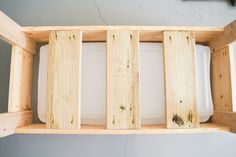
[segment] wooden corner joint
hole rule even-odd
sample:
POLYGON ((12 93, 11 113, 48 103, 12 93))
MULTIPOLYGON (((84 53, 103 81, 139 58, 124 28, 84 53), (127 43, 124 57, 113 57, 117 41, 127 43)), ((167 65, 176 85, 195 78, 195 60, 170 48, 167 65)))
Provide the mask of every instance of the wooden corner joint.
POLYGON ((15 133, 15 129, 18 127, 24 126, 28 125, 32 123, 32 111, 30 110, 28 111, 16 112, 12 112, 4 113, 0 114, 0 137, 4 137, 15 133))
POLYGON ((221 124, 226 126, 229 127, 231 132, 236 133, 236 112, 226 111, 214 111, 214 113, 212 117, 212 122, 216 123, 217 124, 221 124))

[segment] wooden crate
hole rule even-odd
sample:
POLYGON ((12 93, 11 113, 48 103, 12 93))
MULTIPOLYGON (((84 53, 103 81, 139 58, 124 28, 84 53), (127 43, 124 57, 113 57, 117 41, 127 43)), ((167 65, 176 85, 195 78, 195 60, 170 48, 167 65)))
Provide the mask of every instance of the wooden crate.
POLYGON ((2 137, 16 133, 31 134, 165 134, 188 133, 205 133, 223 131, 230 131, 236 133, 236 114, 233 110, 234 95, 234 81, 231 43, 236 40, 236 20, 225 27, 208 27, 136 26, 64 26, 22 27, 9 18, 4 13, 0 12, 0 37, 4 40, 12 45, 12 51, 9 94, 8 113, 4 113, 0 114, 0 136, 2 137), (81 48, 82 42, 91 42, 93 41, 103 41, 107 42, 107 82, 106 86, 107 98, 107 126, 97 125, 80 125, 80 86, 81 73, 79 72, 81 59, 81 48), (140 72, 139 65, 139 42, 164 42, 164 48, 165 95, 166 103, 166 125, 142 125, 140 121, 140 80, 139 76, 140 72), (47 99, 47 124, 32 124, 31 99, 32 75, 33 56, 36 54, 36 44, 43 42, 49 42, 49 57, 48 76, 47 99), (206 123, 199 123, 196 81, 195 53, 195 43, 200 43, 210 46, 212 52, 211 59, 211 85, 214 107, 214 113, 210 120, 206 123))

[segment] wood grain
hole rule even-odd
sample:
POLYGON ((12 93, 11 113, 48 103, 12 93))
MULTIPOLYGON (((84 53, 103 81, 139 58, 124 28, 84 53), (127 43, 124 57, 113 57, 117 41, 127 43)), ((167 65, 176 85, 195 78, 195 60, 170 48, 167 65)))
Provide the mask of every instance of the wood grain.
POLYGON ((164 32, 164 56, 165 90, 166 110, 166 114, 167 128, 192 128, 199 127, 199 117, 198 110, 197 93, 196 70, 196 66, 195 41, 194 34, 190 32, 172 31, 164 32))
POLYGON ((139 86, 139 36, 138 31, 118 30, 114 31, 108 31, 107 34, 107 129, 140 129, 140 111, 139 107, 140 103, 139 86))
POLYGON ((231 75, 230 54, 230 50, 229 46, 227 46, 223 48, 223 49, 215 51, 216 52, 212 53, 211 60, 211 85, 213 102, 215 111, 232 111, 232 96, 231 79, 231 75))
POLYGON ((229 127, 231 132, 236 133, 236 112, 220 111, 214 111, 214 113, 212 117, 212 122, 216 123, 217 124, 221 124, 225 126, 229 127))
POLYGON ((228 25, 224 27, 224 31, 215 36, 211 41, 210 39, 209 45, 213 50, 217 51, 221 49, 222 49, 227 46, 231 43, 235 41, 236 41, 236 20, 235 20, 228 25))
POLYGON ((9 90, 8 107, 8 112, 17 112, 21 111, 28 110, 31 108, 31 98, 32 78, 33 58, 33 54, 26 52, 24 49, 17 46, 13 46, 12 49, 11 61, 10 76, 9 90))
POLYGON ((32 111, 23 111, 23 112, 5 113, 1 113, 0 116, 0 137, 4 137, 15 133, 15 129, 18 127, 20 127, 28 125, 32 123, 32 111))
POLYGON ((159 42, 163 41, 163 31, 191 31, 195 33, 196 38, 196 42, 201 43, 206 43, 213 39, 217 35, 222 32, 223 32, 224 28, 222 27, 211 27, 191 26, 184 27, 186 26, 41 26, 37 27, 24 27, 24 32, 33 39, 38 42, 48 42, 50 32, 52 31, 65 30, 63 31, 70 30, 81 30, 83 33, 83 41, 106 41, 106 31, 113 30, 130 30, 139 31, 140 35, 140 41, 143 42, 152 41, 159 42))
POLYGON ((47 128, 68 129, 75 129, 80 127, 80 83, 81 55, 81 51, 82 33, 79 31, 53 31, 50 36, 49 46, 48 69, 48 77, 47 100, 47 128))
POLYGON ((223 125, 211 123, 202 123, 199 128, 179 129, 166 129, 166 125, 146 125, 141 127, 141 129, 125 130, 114 130, 106 129, 106 126, 100 125, 83 125, 82 124, 81 129, 51 129, 47 129, 45 125, 46 124, 34 124, 27 126, 21 127, 16 129, 16 133, 19 134, 80 134, 85 135, 83 134, 90 135, 132 135, 136 134, 140 135, 149 134, 187 134, 206 133, 229 132, 229 128, 223 125))
POLYGON ((0 27, 0 38, 9 43, 13 45, 16 45, 22 48, 23 48, 29 52, 33 54, 34 54, 37 52, 35 51, 36 47, 36 43, 29 37, 23 32, 23 28, 19 25, 16 23, 1 11, 0 12, 0 22, 1 20, 0 27))

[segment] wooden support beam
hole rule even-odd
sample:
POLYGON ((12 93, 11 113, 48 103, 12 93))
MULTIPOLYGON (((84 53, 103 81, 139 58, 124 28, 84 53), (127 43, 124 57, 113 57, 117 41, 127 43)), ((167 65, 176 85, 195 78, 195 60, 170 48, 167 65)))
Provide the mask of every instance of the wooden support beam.
POLYGON ((82 33, 79 31, 54 31, 50 34, 49 45, 48 72, 47 105, 47 128, 68 129, 76 129, 80 128, 80 83, 81 53, 82 33))
POLYGON ((4 137, 15 133, 15 129, 18 127, 20 127, 28 125, 32 123, 32 111, 23 111, 23 112, 5 113, 0 114, 0 137, 4 137))
POLYGON ((225 27, 223 32, 220 33, 214 38, 209 42, 209 46, 215 51, 222 49, 227 46, 231 43, 235 41, 236 41, 236 20, 234 21, 225 27))
POLYGON ((31 98, 32 78, 33 57, 33 54, 29 53, 25 50, 24 49, 17 46, 13 46, 12 49, 11 63, 10 76, 9 94, 8 105, 8 112, 17 112, 21 111, 28 110, 31 108, 31 98))
POLYGON ((212 52, 211 61, 211 85, 212 93, 214 108, 215 111, 232 111, 232 93, 231 72, 230 53, 230 46, 227 46, 217 51, 215 50, 213 54, 212 52))
POLYGON ((186 26, 40 26, 38 27, 24 27, 24 31, 27 35, 33 39, 38 42, 48 42, 50 32, 53 31, 60 31, 77 30, 81 30, 83 33, 83 41, 106 41, 106 31, 111 30, 130 30, 139 31, 140 37, 140 41, 145 42, 161 42, 163 38, 162 35, 164 30, 165 31, 191 31, 195 33, 196 42, 201 43, 207 43, 218 34, 221 32, 223 32, 224 28, 222 27, 208 27, 190 26, 184 27, 186 26))
POLYGON ((194 34, 190 32, 172 31, 164 32, 164 57, 165 79, 166 115, 167 128, 192 128, 199 127, 199 119, 198 108, 197 93, 196 70, 196 62, 195 45, 195 41, 194 34))
POLYGON ((13 46, 16 45, 22 48, 23 48, 33 54, 37 53, 36 52, 35 50, 36 46, 35 42, 30 38, 23 32, 22 33, 23 28, 16 23, 6 15, 2 12, 0 10, 0 38, 9 43, 13 45, 13 46))
POLYGON ((140 82, 139 73, 139 35, 138 31, 118 30, 107 31, 107 129, 140 129, 140 111, 139 107, 140 103, 139 86, 139 80, 140 82))
POLYGON ((214 111, 214 113, 212 117, 212 122, 216 123, 217 124, 223 124, 225 126, 229 127, 231 132, 236 133, 236 112, 220 111, 214 111))

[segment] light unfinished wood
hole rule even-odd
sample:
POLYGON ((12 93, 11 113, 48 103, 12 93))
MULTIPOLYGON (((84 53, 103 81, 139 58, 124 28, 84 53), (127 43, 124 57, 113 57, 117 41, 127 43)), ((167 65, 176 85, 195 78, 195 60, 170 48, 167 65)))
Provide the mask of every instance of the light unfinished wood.
POLYGON ((140 104, 139 89, 139 36, 138 31, 118 30, 107 31, 107 129, 140 129, 140 112, 139 106, 140 104))
POLYGON ((235 41, 236 41, 236 20, 234 21, 228 25, 224 27, 224 31, 215 36, 209 43, 210 47, 214 50, 216 51, 221 49, 227 46, 231 43, 235 41))
POLYGON ((225 126, 229 127, 231 132, 236 133, 236 112, 219 111, 218 111, 214 111, 214 113, 212 117, 212 121, 215 123, 219 124, 223 124, 225 126))
POLYGON ((97 135, 102 134, 106 135, 110 134, 115 135, 119 135, 140 134, 185 134, 206 133, 225 132, 229 132, 229 128, 223 125, 216 124, 212 123, 202 123, 199 128, 183 129, 166 129, 166 125, 146 125, 141 127, 141 129, 137 130, 110 130, 106 129, 106 126, 100 125, 83 125, 82 124, 81 129, 73 130, 53 129, 47 129, 45 125, 43 124, 34 124, 27 126, 21 127, 16 129, 16 133, 21 134, 95 134, 97 135))
POLYGON ((20 127, 31 124, 32 122, 32 111, 22 111, 24 112, 7 113, 1 113, 0 116, 0 137, 4 137, 15 133, 15 129, 18 127, 20 127))
POLYGON ((212 95, 214 106, 214 110, 217 111, 232 111, 232 97, 231 78, 231 69, 230 60, 230 48, 231 47, 227 46, 222 49, 214 52, 211 57, 211 83, 212 95))
POLYGON ((152 41, 161 42, 163 38, 163 31, 179 30, 182 31, 193 31, 195 34, 196 38, 196 42, 201 43, 206 43, 213 39, 215 36, 222 32, 223 32, 224 28, 222 27, 201 27, 197 26, 193 27, 175 26, 42 26, 38 27, 24 27, 24 32, 33 39, 38 42, 48 42, 50 32, 52 31, 63 30, 81 30, 83 33, 83 41, 106 41, 106 31, 109 30, 135 30, 140 32, 140 41, 144 42, 145 41, 152 41))
POLYGON ((49 46, 48 69, 47 107, 47 128, 66 129, 75 129, 80 127, 80 83, 81 53, 82 33, 79 31, 53 31, 50 36, 49 46))
POLYGON ((24 33, 21 31, 23 30, 21 26, 20 26, 11 19, 1 11, 0 12, 0 22, 1 20, 0 27, 0 38, 9 43, 13 45, 16 45, 34 54, 36 53, 35 49, 36 45, 35 42, 24 33))
POLYGON ((166 116, 167 128, 194 128, 199 127, 199 119, 198 108, 197 93, 196 70, 196 65, 195 42, 194 33, 189 32, 173 31, 164 31, 164 52, 165 86, 166 116))
POLYGON ((33 54, 29 53, 25 50, 24 49, 17 46, 13 46, 12 49, 11 61, 10 76, 9 90, 8 107, 8 112, 17 112, 21 111, 28 110, 31 108, 31 98, 32 78, 33 57, 33 54))

